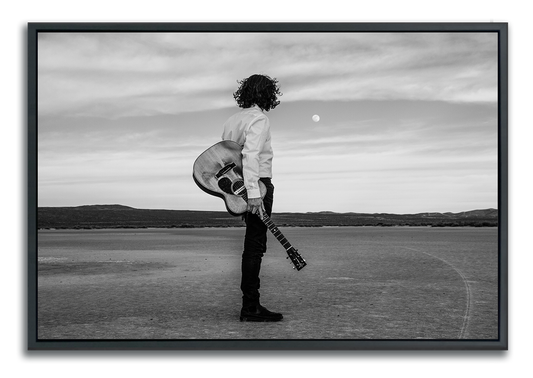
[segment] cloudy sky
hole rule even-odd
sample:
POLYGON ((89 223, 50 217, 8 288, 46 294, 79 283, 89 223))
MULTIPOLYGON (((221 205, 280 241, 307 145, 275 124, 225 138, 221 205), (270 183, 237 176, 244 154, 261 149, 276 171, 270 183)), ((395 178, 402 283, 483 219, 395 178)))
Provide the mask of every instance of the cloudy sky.
POLYGON ((497 94, 497 34, 480 33, 283 33, 39 33, 38 46, 38 206, 74 206, 92 204, 121 204, 138 208, 204 210, 225 210, 222 201, 199 190, 192 180, 192 163, 201 152, 220 140, 223 122, 238 109, 233 99, 238 80, 258 72, 278 79, 282 89, 281 105, 267 114, 271 121, 274 155, 275 212, 315 211, 407 213, 461 211, 497 206, 497 94), (313 122, 312 115, 320 115, 320 122, 313 122))

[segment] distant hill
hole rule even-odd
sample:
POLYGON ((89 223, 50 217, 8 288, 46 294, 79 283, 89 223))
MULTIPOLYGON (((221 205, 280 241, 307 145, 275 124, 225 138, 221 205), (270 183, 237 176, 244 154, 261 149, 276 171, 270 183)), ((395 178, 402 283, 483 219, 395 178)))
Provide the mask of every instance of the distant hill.
MULTIPOLYGON (((110 205, 88 205, 73 207, 38 207, 37 212, 37 225, 39 229, 83 229, 106 228, 184 228, 207 227, 243 227, 244 223, 241 218, 232 216, 226 212, 201 211, 138 209, 116 204, 110 205)), ((350 226, 420 226, 443 227, 493 227, 498 226, 498 209, 483 209, 454 213, 389 214, 385 213, 368 214, 364 213, 337 213, 328 211, 301 213, 274 213, 271 218, 278 226, 293 227, 350 226)))
MULTIPOLYGON (((493 217, 497 218, 498 216, 498 211, 499 210, 490 208, 491 209, 477 210, 468 211, 457 213, 451 213, 449 212, 441 214, 448 217, 449 217, 458 218, 456 217, 467 218, 474 218, 478 217, 484 218, 489 217, 493 217)), ((422 213, 418 215, 422 215, 425 213, 422 213)), ((441 213, 436 213, 439 214, 441 213)))
MULTIPOLYGON (((116 204, 112 204, 108 205, 84 205, 76 207, 72 207, 69 209, 82 210, 138 210, 134 208, 127 206, 116 204)), ((68 209, 70 208, 65 208, 68 209)))

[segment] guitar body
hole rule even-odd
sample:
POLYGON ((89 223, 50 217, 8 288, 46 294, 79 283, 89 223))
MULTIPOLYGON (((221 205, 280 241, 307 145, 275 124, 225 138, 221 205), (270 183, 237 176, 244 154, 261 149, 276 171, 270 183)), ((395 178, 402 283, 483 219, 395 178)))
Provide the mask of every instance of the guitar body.
MULTIPOLYGON (((222 198, 225 203, 227 211, 234 216, 240 215, 246 212, 247 208, 247 198, 242 171, 242 149, 240 145, 235 142, 226 140, 218 143, 209 148, 200 155, 193 164, 193 179, 198 186, 207 193, 222 198)), ((264 184, 259 181, 260 193, 263 198, 266 193, 266 188, 264 184)))
MULTIPOLYGON (((247 203, 248 199, 242 172, 242 147, 235 142, 226 140, 215 144, 202 153, 195 161, 193 165, 193 179, 200 189, 211 195, 219 197, 223 199, 227 210, 230 214, 237 216, 243 214, 247 211, 247 203)), ((274 224, 268 215, 264 212, 261 219, 285 249, 295 269, 300 270, 307 265, 306 261, 301 257, 296 248, 294 248, 274 224)), ((266 186, 259 180, 260 193, 263 198, 266 193, 266 186)))

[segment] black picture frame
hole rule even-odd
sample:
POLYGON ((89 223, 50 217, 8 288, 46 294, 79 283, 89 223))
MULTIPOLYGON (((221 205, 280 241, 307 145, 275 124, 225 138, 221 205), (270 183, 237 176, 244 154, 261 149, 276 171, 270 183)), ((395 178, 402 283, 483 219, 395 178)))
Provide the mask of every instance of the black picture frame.
POLYGON ((182 16, 26 16, 14 20, 13 149, 13 352, 15 365, 24 366, 301 366, 510 366, 516 361, 517 310, 516 249, 516 166, 516 20, 506 16, 402 17, 397 16, 182 16), (36 82, 36 33, 43 30, 50 31, 306 31, 491 31, 499 33, 500 95, 499 190, 501 275, 500 308, 500 338, 499 342, 485 341, 430 342, 402 341, 247 341, 243 342, 223 341, 154 341, 36 342, 35 337, 35 323, 31 316, 35 309, 35 278, 30 273, 36 271, 35 249, 36 245, 36 197, 36 95, 29 83, 36 82))

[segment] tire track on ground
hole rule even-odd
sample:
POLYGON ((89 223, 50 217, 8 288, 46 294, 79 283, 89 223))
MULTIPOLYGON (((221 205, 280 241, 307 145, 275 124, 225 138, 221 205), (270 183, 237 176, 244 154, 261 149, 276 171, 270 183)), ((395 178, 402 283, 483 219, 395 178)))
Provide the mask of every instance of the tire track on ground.
POLYGON ((472 292, 470 286, 466 277, 463 273, 452 264, 444 259, 433 255, 427 252, 413 248, 409 247, 398 246, 398 247, 414 251, 420 253, 422 253, 426 255, 439 260, 451 267, 455 271, 456 271, 461 278, 465 286, 466 292, 466 306, 461 329, 459 335, 459 339, 463 339, 465 335, 469 325, 470 321, 472 304, 472 292))

